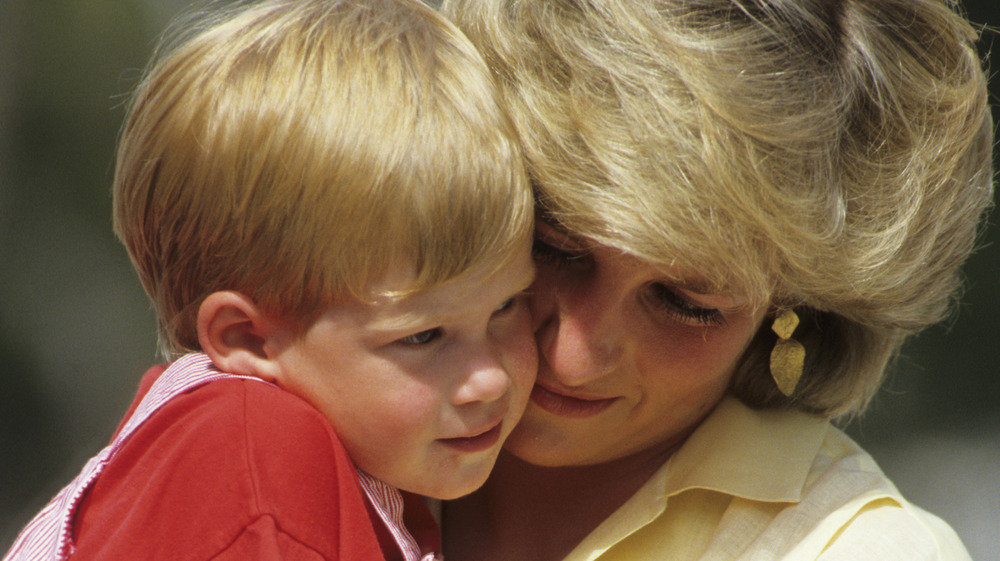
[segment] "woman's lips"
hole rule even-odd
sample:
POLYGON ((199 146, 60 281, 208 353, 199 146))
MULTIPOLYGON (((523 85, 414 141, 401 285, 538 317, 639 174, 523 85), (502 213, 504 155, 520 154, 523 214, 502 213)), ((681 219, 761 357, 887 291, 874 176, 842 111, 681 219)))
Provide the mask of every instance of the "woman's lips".
POLYGON ((537 384, 533 388, 530 398, 532 402, 542 409, 555 415, 570 418, 584 418, 596 415, 604 411, 614 404, 617 398, 592 398, 576 397, 556 392, 537 384))
POLYGON ((480 452, 491 448, 495 446, 499 440, 502 433, 502 422, 498 422, 495 426, 476 436, 439 439, 439 442, 455 450, 466 453, 471 453, 480 452))

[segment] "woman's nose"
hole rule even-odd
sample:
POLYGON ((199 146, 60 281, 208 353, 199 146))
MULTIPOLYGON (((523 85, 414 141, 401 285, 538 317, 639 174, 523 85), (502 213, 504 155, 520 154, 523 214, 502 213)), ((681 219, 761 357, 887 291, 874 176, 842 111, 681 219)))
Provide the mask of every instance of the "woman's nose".
MULTIPOLYGON (((623 338, 626 331, 623 326, 617 325, 618 309, 614 301, 613 293, 604 292, 599 286, 579 286, 558 290, 548 291, 549 301, 541 301, 536 306, 548 312, 541 318, 536 318, 537 325, 535 333, 542 362, 547 363, 549 372, 558 382, 567 386, 579 386, 606 375, 619 367, 625 352, 623 338)), ((546 291, 540 291, 537 296, 545 297, 546 291)))

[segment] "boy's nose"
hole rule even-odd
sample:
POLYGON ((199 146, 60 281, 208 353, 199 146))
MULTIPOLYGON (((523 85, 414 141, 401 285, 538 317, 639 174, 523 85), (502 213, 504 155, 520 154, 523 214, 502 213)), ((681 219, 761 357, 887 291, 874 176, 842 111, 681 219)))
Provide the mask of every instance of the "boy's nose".
POLYGON ((510 376, 499 360, 491 356, 481 356, 470 361, 467 372, 455 390, 452 401, 457 405, 478 402, 489 402, 497 400, 506 394, 512 383, 510 376))

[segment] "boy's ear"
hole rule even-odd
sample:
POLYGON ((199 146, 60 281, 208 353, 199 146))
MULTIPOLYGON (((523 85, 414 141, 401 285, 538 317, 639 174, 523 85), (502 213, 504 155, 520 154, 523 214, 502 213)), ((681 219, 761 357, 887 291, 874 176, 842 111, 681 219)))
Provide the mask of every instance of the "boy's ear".
POLYGON ((230 291, 219 291, 209 295, 200 305, 197 320, 197 331, 202 351, 209 356, 217 368, 227 373, 257 377, 274 383, 280 376, 280 365, 276 359, 277 343, 282 328, 267 318, 253 301, 238 292, 230 291))

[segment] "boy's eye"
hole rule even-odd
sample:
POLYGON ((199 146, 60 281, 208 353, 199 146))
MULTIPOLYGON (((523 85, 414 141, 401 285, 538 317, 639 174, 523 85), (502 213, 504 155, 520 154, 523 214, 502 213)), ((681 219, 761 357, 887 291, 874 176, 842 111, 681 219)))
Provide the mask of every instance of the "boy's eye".
POLYGON ((441 328, 433 328, 410 335, 399 339, 399 342, 408 345, 423 345, 431 342, 439 337, 441 333, 441 328))

